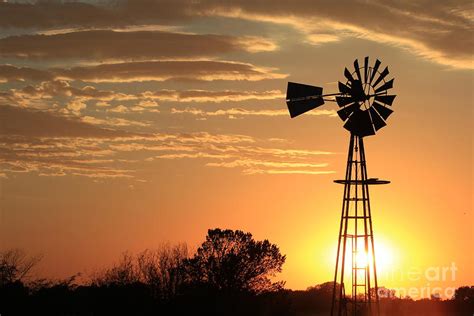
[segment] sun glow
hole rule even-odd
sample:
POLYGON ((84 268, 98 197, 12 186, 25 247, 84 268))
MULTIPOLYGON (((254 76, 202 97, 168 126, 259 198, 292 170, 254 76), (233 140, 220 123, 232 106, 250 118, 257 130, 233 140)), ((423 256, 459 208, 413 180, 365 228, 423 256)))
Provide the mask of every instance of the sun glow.
MULTIPOLYGON (((375 240, 375 261, 377 272, 388 272, 394 265, 396 257, 394 248, 389 244, 384 241, 379 241, 375 240)), ((373 260, 373 254, 370 248, 367 253, 363 247, 359 247, 358 251, 355 254, 354 258, 356 263, 358 267, 365 267, 372 264, 373 260)), ((351 251, 350 246, 348 249, 351 251)))
MULTIPOLYGON (((376 263, 378 271, 382 271, 386 272, 393 268, 396 259, 395 250, 392 246, 388 244, 383 241, 375 241, 375 255, 376 263)), ((370 255, 370 260, 372 260, 372 255, 370 255)))
MULTIPOLYGON (((375 261, 378 278, 383 282, 384 276, 389 275, 392 271, 400 262, 400 258, 396 247, 391 243, 382 238, 375 239, 375 261)), ((352 258, 353 250, 350 242, 348 239, 346 249, 346 255, 345 266, 346 276, 350 275, 350 272, 352 268, 352 260, 354 259, 358 268, 363 268, 369 266, 372 274, 373 274, 372 264, 373 262, 373 258, 372 249, 369 248, 367 253, 365 250, 364 244, 360 243, 357 250, 354 254, 353 259, 352 258)), ((331 252, 332 255, 329 261, 334 263, 336 258, 337 250, 337 246, 335 245, 331 252)))

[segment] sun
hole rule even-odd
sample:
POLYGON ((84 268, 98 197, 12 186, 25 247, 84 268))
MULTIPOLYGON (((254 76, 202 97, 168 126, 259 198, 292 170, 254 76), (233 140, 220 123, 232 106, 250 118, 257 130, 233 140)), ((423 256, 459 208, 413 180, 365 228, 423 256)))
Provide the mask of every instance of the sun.
MULTIPOLYGON (((375 256, 376 266, 378 271, 384 271, 388 270, 393 267, 394 261, 394 249, 387 242, 375 240, 375 256)), ((368 265, 372 262, 373 258, 373 254, 370 248, 367 253, 364 248, 360 247, 355 256, 355 260, 358 267, 364 267, 368 265)))
MULTIPOLYGON (((380 238, 376 238, 375 243, 375 261, 378 275, 389 274, 391 270, 395 268, 399 259, 398 253, 395 246, 387 240, 380 238)), ((358 246, 357 250, 354 254, 354 259, 358 268, 363 268, 371 265, 373 258, 372 250, 369 248, 368 252, 365 251, 363 240, 358 246)), ((346 271, 351 271, 352 261, 351 256, 353 252, 352 246, 349 240, 347 242, 345 267, 346 271)), ((332 252, 332 253, 337 254, 336 246, 332 252)))

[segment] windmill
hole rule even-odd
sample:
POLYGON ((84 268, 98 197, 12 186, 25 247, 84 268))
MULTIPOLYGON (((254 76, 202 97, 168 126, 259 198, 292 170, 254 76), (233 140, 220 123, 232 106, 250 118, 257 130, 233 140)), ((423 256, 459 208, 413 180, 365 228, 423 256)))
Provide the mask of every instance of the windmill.
POLYGON ((336 102, 340 108, 337 113, 344 123, 344 128, 350 132, 350 137, 345 179, 333 181, 344 186, 343 200, 339 231, 331 310, 331 315, 359 315, 363 314, 380 315, 376 264, 375 257, 374 236, 369 195, 369 185, 386 184, 390 181, 368 178, 363 138, 374 134, 384 126, 388 118, 393 112, 390 108, 396 95, 389 95, 387 91, 393 87, 394 79, 386 80, 389 73, 388 66, 381 70, 381 62, 377 59, 372 67, 369 63, 369 57, 365 57, 363 67, 356 58, 353 64, 354 72, 344 68, 345 83, 338 82, 339 93, 323 94, 323 89, 319 87, 291 82, 288 82, 286 101, 290 114, 292 118, 323 105, 327 101, 336 102), (346 292, 348 283, 351 287, 349 296, 346 292), (348 274, 346 269, 352 269, 348 274), (350 277, 350 282, 346 282, 350 277))

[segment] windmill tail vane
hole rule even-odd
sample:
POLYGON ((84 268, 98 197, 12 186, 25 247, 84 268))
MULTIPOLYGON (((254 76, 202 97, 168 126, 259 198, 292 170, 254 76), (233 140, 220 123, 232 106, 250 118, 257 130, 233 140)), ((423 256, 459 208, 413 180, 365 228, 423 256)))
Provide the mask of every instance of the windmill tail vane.
POLYGON ((389 73, 388 66, 381 70, 381 62, 377 59, 372 66, 369 62, 369 57, 365 57, 362 67, 357 59, 353 62, 354 69, 351 73, 346 67, 344 71, 345 82, 338 81, 339 92, 328 94, 323 94, 323 88, 300 83, 288 82, 286 101, 291 119, 321 106, 327 101, 336 102, 339 107, 337 114, 344 123, 343 127, 350 132, 349 146, 346 169, 345 179, 333 181, 344 186, 343 200, 339 230, 331 309, 331 315, 343 316, 352 315, 380 315, 377 274, 376 264, 372 214, 369 195, 369 185, 389 184, 389 181, 376 178, 368 178, 364 141, 364 137, 374 135, 382 128, 386 126, 388 117, 393 113, 391 107, 396 96, 387 93, 393 87, 394 79, 386 80, 389 73), (361 253, 365 260, 359 260, 361 253))

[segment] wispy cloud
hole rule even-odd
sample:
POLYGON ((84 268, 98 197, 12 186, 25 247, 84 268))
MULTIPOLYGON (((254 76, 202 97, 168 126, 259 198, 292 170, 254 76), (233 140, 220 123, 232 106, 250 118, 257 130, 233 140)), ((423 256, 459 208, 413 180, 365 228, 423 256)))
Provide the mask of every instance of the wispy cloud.
POLYGON ((247 174, 265 173, 269 174, 284 173, 289 170, 295 173, 302 173, 305 169, 308 174, 319 174, 331 172, 328 168, 328 163, 319 161, 323 157, 327 157, 332 152, 293 148, 279 140, 258 139, 247 135, 199 133, 155 133, 147 134, 126 132, 98 127, 103 125, 113 127, 134 125, 131 121, 110 119, 105 122, 90 117, 76 118, 65 118, 48 113, 4 106, 0 106, 0 122, 3 129, 0 138, 0 164, 7 177, 11 173, 35 173, 42 176, 55 176, 78 175, 94 178, 122 178, 135 179, 137 168, 146 170, 148 164, 156 164, 163 160, 190 159, 211 167, 232 168, 247 174), (24 122, 21 126, 15 126, 15 120, 24 122))
MULTIPOLYGON (((284 116, 289 116, 287 109, 274 109, 254 110, 239 108, 222 109, 214 111, 208 111, 196 108, 186 108, 182 109, 172 108, 171 111, 172 114, 188 114, 197 116, 201 117, 205 117, 226 116, 230 118, 244 117, 247 116, 265 116, 269 117, 284 116)), ((317 116, 325 116, 336 117, 337 115, 336 111, 332 110, 317 109, 307 113, 308 115, 317 116)))
POLYGON ((45 81, 35 85, 29 84, 22 88, 11 89, 0 93, 0 100, 13 103, 24 104, 29 100, 39 100, 50 101, 54 98, 61 97, 78 99, 82 101, 97 101, 97 106, 111 106, 106 101, 139 101, 139 106, 145 107, 156 106, 156 102, 164 101, 169 102, 185 102, 210 103, 233 102, 252 100, 272 100, 284 98, 284 93, 280 90, 253 91, 223 90, 166 90, 146 91, 138 93, 126 93, 109 90, 102 90, 90 85, 78 88, 73 86, 71 82, 64 80, 55 80, 53 81, 45 81))
POLYGON ((211 57, 222 54, 241 51, 252 52, 271 51, 276 49, 277 45, 270 40, 258 37, 218 35, 208 34, 188 34, 164 31, 139 31, 119 32, 111 30, 89 30, 48 35, 38 34, 13 36, 0 39, 0 57, 28 59, 61 59, 98 60, 150 60, 176 58, 182 59, 211 57))
MULTIPOLYGON (((33 28, 75 28, 105 28, 124 27, 141 25, 182 23, 188 20, 211 16, 228 17, 291 25, 307 34, 309 42, 320 44, 355 37, 402 47, 415 54, 438 63, 455 67, 472 69, 472 49, 474 39, 472 25, 473 15, 473 5, 471 1, 451 1, 421 0, 396 2, 388 0, 374 1, 355 0, 351 1, 339 1, 321 0, 313 3, 303 0, 288 1, 280 0, 273 1, 271 6, 257 1, 244 1, 234 0, 222 2, 210 0, 198 1, 135 0, 122 2, 113 6, 103 4, 59 2, 39 2, 34 4, 0 3, 0 27, 33 28)), ((248 45, 265 50, 273 49, 271 44, 248 45)))
POLYGON ((182 60, 172 60, 168 61, 157 61, 135 62, 101 64, 92 66, 82 66, 70 68, 57 68, 42 70, 25 67, 19 67, 8 65, 0 65, 0 80, 7 81, 22 81, 26 80, 41 81, 51 81, 55 79, 72 80, 80 80, 88 82, 123 82, 146 81, 187 80, 212 81, 217 80, 241 80, 256 81, 266 79, 279 79, 287 77, 287 74, 276 73, 274 68, 258 67, 248 63, 225 61, 201 60, 196 61, 182 60))
POLYGON ((258 91, 247 91, 225 90, 218 91, 202 90, 185 90, 181 91, 171 90, 162 90, 154 92, 149 91, 142 93, 143 97, 166 101, 185 102, 209 102, 213 103, 228 102, 234 102, 252 100, 265 100, 284 99, 284 94, 281 90, 258 91))
POLYGON ((473 69, 472 56, 472 48, 474 44, 474 37, 472 25, 473 4, 468 1, 455 3, 432 0, 424 1, 413 1, 409 3, 388 1, 364 1, 360 0, 339 2, 329 1, 319 1, 317 5, 303 0, 291 1, 274 1, 272 6, 262 6, 254 2, 231 1, 224 4, 212 3, 205 14, 291 25, 305 33, 310 43, 319 44, 338 41, 347 38, 361 38, 372 41, 384 43, 407 49, 411 53, 438 63, 458 68, 473 69))
POLYGON ((81 121, 86 123, 95 125, 113 127, 134 126, 145 127, 150 125, 151 123, 144 122, 131 120, 122 118, 112 118, 108 117, 104 119, 94 117, 90 116, 83 116, 82 118, 81 116, 81 121))
POLYGON ((293 174, 306 175, 319 175, 332 174, 336 172, 334 171, 320 170, 310 170, 306 169, 296 170, 292 170, 270 169, 262 169, 250 168, 252 169, 248 169, 244 170, 244 173, 249 174, 285 174, 289 175, 293 174))

